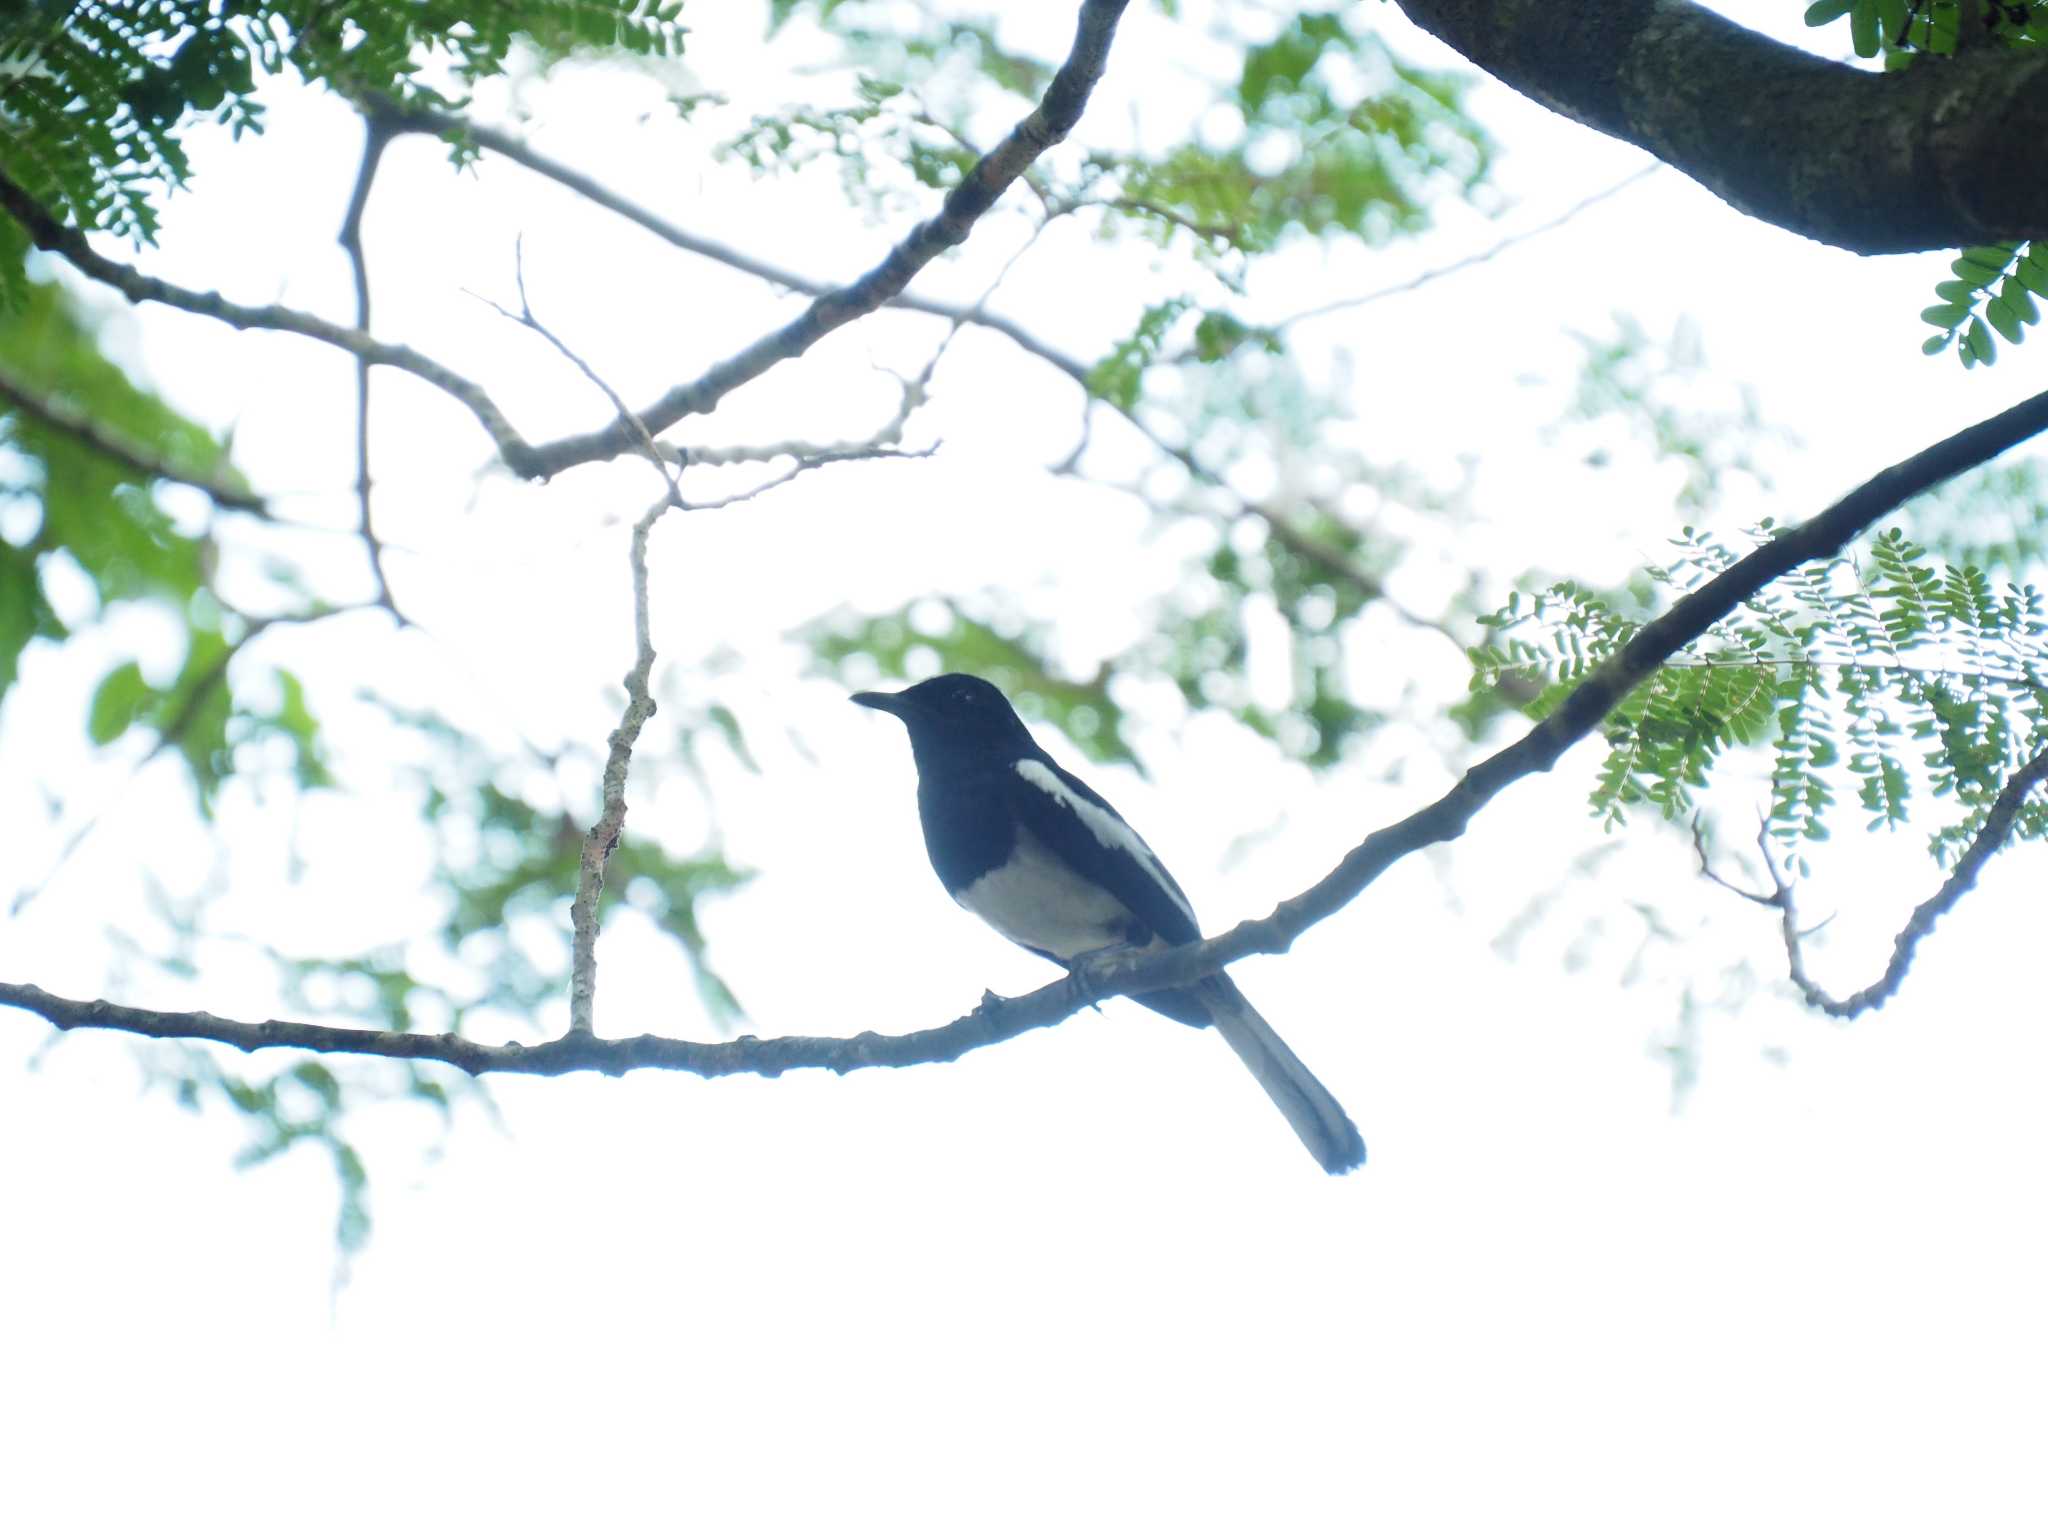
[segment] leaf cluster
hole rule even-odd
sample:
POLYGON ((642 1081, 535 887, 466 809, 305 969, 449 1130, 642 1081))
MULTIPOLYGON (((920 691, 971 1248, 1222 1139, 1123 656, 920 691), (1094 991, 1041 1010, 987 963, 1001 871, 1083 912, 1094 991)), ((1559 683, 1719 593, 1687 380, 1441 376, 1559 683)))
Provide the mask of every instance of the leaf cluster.
MULTIPOLYGON (((1802 567, 1785 587, 1761 592, 1637 688, 1605 723, 1607 753, 1591 795, 1592 808, 1611 829, 1642 805, 1674 820, 1689 817, 1710 776, 1739 747, 1769 753, 1770 832, 1783 841, 1826 839, 1840 798, 1852 793, 1872 828, 1901 826, 1919 794, 1952 802, 1956 810, 1930 838, 1932 852, 1944 860, 1967 843, 2013 770, 2048 747, 2048 604, 2034 585, 1996 584, 1977 567, 1932 561, 1901 530, 1876 537, 1865 554, 1802 567)), ((1511 678, 1539 685, 1529 713, 1546 715, 1580 679, 1628 643, 1647 617, 1606 595, 1563 582, 1531 598, 1518 594, 1486 621, 1490 638, 1471 650, 1475 690, 1511 678)), ((1732 565, 1741 553, 1707 533, 1689 527, 1676 538, 1677 558, 1648 572, 1655 608, 1694 589, 1732 565)), ((2017 827, 2021 837, 2048 835, 2048 814, 2030 804, 2017 827)), ((1753 543, 1772 536, 1768 523, 1754 532, 1753 543)))
POLYGON ((2023 343, 2028 329, 2041 319, 2036 297, 2048 297, 2048 250, 2036 253, 2035 242, 2023 241, 1968 248, 1950 263, 1953 276, 1934 285, 1939 303, 1921 311, 1921 318, 1938 331, 1923 342, 1922 349, 1929 356, 1938 355, 1960 338, 1957 356, 1966 368, 1996 362, 1994 331, 2014 346, 2023 343))

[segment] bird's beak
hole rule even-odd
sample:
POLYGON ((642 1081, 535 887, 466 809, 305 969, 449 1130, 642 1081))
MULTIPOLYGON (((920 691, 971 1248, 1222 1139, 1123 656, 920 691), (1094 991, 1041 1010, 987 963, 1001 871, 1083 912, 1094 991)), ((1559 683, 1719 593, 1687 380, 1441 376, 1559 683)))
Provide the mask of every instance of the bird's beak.
POLYGON ((854 703, 863 707, 902 717, 904 705, 902 695, 869 691, 857 693, 851 696, 854 703))

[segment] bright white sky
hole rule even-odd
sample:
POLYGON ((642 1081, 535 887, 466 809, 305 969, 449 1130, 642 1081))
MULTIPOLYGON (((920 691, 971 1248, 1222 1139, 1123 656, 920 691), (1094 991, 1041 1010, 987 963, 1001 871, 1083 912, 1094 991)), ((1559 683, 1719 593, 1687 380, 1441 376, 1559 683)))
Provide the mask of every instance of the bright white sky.
MULTIPOLYGON (((240 1127, 142 1093, 131 1041, 0 1029, 0 1513, 8 1530, 1255 1531, 2038 1531, 2048 1356, 2040 1187, 2048 1045, 2026 955, 2044 893, 2037 851, 2003 857, 1883 1014, 1840 1028, 1721 978, 1779 966, 1766 917, 1694 879, 1682 841, 1645 826, 1615 845, 1582 815, 1591 756, 1491 807, 1456 851, 1407 864, 1286 956, 1241 967, 1247 990, 1352 1110, 1373 1151, 1362 1174, 1321 1178, 1219 1041, 1121 1005, 950 1066, 771 1082, 662 1076, 498 1083, 504 1128, 469 1110, 441 1145, 410 1109, 365 1116, 378 1228, 344 1289, 332 1289, 332 1178, 315 1154, 233 1174, 240 1127), (1700 1078, 1677 1105, 1667 1059, 1692 984, 1700 1078), (1675 937, 1645 946, 1642 905, 1675 937)), ((1047 975, 947 903, 922 859, 901 732, 801 673, 783 632, 819 609, 1004 584, 1058 615, 1080 663, 1134 634, 1133 584, 1170 568, 1127 503, 1042 473, 1074 440, 1075 398, 996 340, 965 336, 938 377, 930 462, 820 473, 746 510, 668 527, 655 549, 659 644, 671 660, 741 650, 761 776, 721 775, 727 841, 759 882, 708 915, 718 958, 764 1033, 920 1028, 1047 975)), ((1975 377, 1919 358, 1916 313, 1939 259, 1860 261, 1754 224, 1667 171, 1492 263, 1326 324, 1318 341, 1349 353, 1360 447, 1443 476, 1469 458, 1491 582, 1533 565, 1605 582, 1657 556, 1677 523, 1666 478, 1590 470, 1539 430, 1571 383, 1578 333, 1633 312, 1654 336, 1692 316, 1728 397, 1739 379, 1799 445, 1733 516, 1803 517, 1876 468, 2036 387, 2027 352, 1975 377)), ((76 816, 101 824, 0 942, 4 970, 63 992, 261 1017, 278 1005, 247 948, 220 945, 186 992, 119 961, 102 925, 158 936, 136 902, 140 873, 180 892, 230 878, 223 927, 335 953, 418 930, 423 854, 373 753, 344 760, 352 798, 226 806, 231 856, 187 828, 189 793, 170 765, 67 761, 91 679, 163 635, 137 618, 88 655, 34 658, 5 718, 0 817, 9 888, 41 876, 76 816), (36 785, 56 778, 72 810, 51 826, 36 785)), ((545 490, 474 479, 486 447, 461 415, 382 377, 378 462, 399 590, 433 631, 392 644, 374 619, 276 639, 339 719, 355 682, 408 692, 492 733, 602 741, 627 653, 621 521, 648 499, 645 467, 580 472, 545 490)), ((787 303, 661 248, 503 166, 451 183, 432 145, 401 144, 370 220, 380 330, 490 379, 535 437, 601 420, 602 402, 461 290, 508 297, 515 234, 540 311, 636 401, 757 335, 787 303)), ((1146 736, 1152 779, 1089 771, 1179 872, 1213 926, 1262 911, 1445 782, 1427 741, 1392 731, 1345 771, 1315 782, 1227 730, 1146 736)), ((206 151, 151 266, 241 296, 347 313, 337 228, 358 139, 332 106, 281 95, 264 139, 206 151)), ((826 277, 861 271, 908 225, 837 222, 815 187, 756 186, 676 153, 653 90, 578 69, 521 95, 537 143, 692 227, 826 277)), ((310 346, 152 312, 134 330, 137 362, 190 411, 236 429, 239 461, 294 516, 348 526, 347 367, 310 346)), ((1279 311, 1438 267, 1626 176, 1643 158, 1487 87, 1511 211, 1378 254, 1294 252, 1265 294, 1279 311)), ((863 324, 718 412, 706 440, 859 435, 893 404, 873 362, 914 369, 934 339, 928 324, 863 324)), ((1807 910, 1838 913, 1815 963, 1843 991, 1865 982, 1934 875, 1915 837, 1828 847, 1807 910)), ((998 302, 1093 356, 1148 292, 1069 233, 1027 255, 998 302)), ((691 1018, 678 962, 627 926, 604 954, 599 1027, 625 1034, 691 1018)), ((1176 135, 1165 23, 1147 9, 1129 21, 1089 120, 1176 135)), ((1367 694, 1455 697, 1457 654, 1375 615, 1363 632, 1367 694)), ((1017 245, 1021 222, 997 217, 924 290, 971 297, 1017 245)), ((697 15, 692 60, 717 73, 759 44, 754 16, 697 15)), ((632 808, 688 846, 690 808, 643 794, 632 808)), ((1427 608, 1459 573, 1419 562, 1401 594, 1427 608)), ((1411 58, 1449 61, 1385 7, 1374 14, 1411 58)), ((1018 44, 1055 54, 1072 27, 1064 4, 1018 44)))

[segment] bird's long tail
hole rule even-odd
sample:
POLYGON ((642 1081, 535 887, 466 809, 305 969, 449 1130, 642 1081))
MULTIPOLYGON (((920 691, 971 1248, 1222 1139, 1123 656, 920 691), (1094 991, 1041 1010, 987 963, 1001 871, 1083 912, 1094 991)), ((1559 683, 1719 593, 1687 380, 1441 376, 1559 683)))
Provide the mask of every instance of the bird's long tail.
POLYGON ((1336 1099, 1258 1013, 1227 976, 1217 975, 1205 979, 1197 988, 1216 1028, 1268 1094, 1313 1156, 1330 1174, 1342 1174, 1366 1162, 1366 1148, 1358 1130, 1336 1099))

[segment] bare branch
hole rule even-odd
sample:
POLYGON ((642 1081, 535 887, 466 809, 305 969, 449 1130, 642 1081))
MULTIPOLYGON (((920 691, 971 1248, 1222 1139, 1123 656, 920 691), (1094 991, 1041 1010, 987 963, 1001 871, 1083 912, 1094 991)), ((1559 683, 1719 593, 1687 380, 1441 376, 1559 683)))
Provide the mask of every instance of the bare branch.
MULTIPOLYGON (((802 354, 820 338, 899 295, 914 275, 939 255, 964 240, 975 224, 1038 156, 1064 139, 1076 124, 1106 64, 1108 49, 1128 0, 1083 0, 1073 48, 1039 104, 949 192, 940 212, 918 225, 874 268, 848 285, 818 294, 799 316, 688 383, 676 387, 638 414, 650 431, 658 433, 687 416, 706 413, 735 388, 802 354)), ((522 473, 542 479, 572 465, 615 456, 630 446, 630 434, 615 426, 537 446, 527 464, 512 466, 522 473)))
POLYGON ((1974 885, 1985 863, 2006 844, 2026 796, 2048 779, 2048 751, 2041 752, 2016 772, 1994 800, 1982 828, 1935 894, 1917 906, 1896 938, 1889 963, 1877 981, 1845 997, 1836 997, 1813 980, 1805 964, 1803 941, 1812 930, 1800 930, 1793 885, 1781 872, 1766 841, 1761 843, 1763 859, 1774 887, 1767 897, 1728 886, 1748 899, 1777 909, 1790 979, 1808 1006, 1833 1017, 1846 1019, 1883 1006, 1897 991, 1908 974, 1918 943, 1930 934, 1934 926, 1974 885))
MULTIPOLYGON (((813 310, 852 289, 840 289, 746 254, 726 244, 694 234, 613 191, 591 177, 537 151, 510 134, 421 106, 374 97, 366 107, 397 132, 457 134, 578 194, 681 249, 817 300, 813 310)), ((969 325, 998 332, 1029 355, 1047 363, 1087 392, 1090 365, 1050 345, 1011 319, 986 311, 987 293, 974 305, 953 305, 898 291, 881 300, 881 304, 950 320, 955 330, 969 325)), ((1378 581, 1337 549, 1298 528, 1280 510, 1239 498, 1239 514, 1267 523, 1277 541, 1376 599, 1386 599, 1378 581)), ((1177 460, 1203 483, 1222 487, 1222 479, 1181 447, 1166 442, 1133 411, 1117 407, 1120 413, 1160 451, 1177 460)), ((1487 259, 1507 245, 1541 232, 1544 225, 1452 266, 1446 272, 1487 259)), ((704 451, 703 462, 730 462, 719 450, 704 451)), ((1423 627, 1441 628, 1398 607, 1403 617, 1423 627)), ((648 412, 647 421, 658 422, 661 412, 648 412)), ((708 409, 715 397, 692 410, 708 409)), ((1581 208, 1598 200, 1598 196, 1587 199, 1581 208)), ((1599 196, 1612 195, 1619 186, 1599 196)))
POLYGON ((623 833, 626 814, 625 789, 636 739, 657 708, 650 686, 655 657, 651 636, 647 543, 655 524, 670 508, 683 506, 676 465, 666 458, 649 430, 605 379, 535 315, 527 295, 522 259, 514 259, 521 309, 516 315, 496 304, 491 306, 540 335, 605 395, 641 452, 664 482, 665 492, 635 523, 628 548, 634 618, 635 660, 624 680, 626 702, 618 726, 611 732, 601 777, 599 817, 584 834, 580 852, 577 890, 571 906, 572 956, 569 996, 571 1036, 590 1036, 595 1028, 596 946, 603 889, 609 860, 623 833))
MULTIPOLYGON (((1734 883, 1715 870, 1706 844, 1702 818, 1696 815, 1691 825, 1691 838, 1694 851, 1700 865, 1700 873, 1712 883, 1747 901, 1768 907, 1775 907, 1778 903, 1772 894, 1754 892, 1734 883)), ((1760 825, 1760 838, 1768 835, 1768 819, 1760 825)), ((1766 848, 1766 863, 1770 861, 1766 848)))
POLYGON ((655 659, 649 620, 647 545, 653 526, 668 509, 680 504, 672 478, 667 494, 647 510, 635 524, 629 541, 636 650, 634 663, 624 680, 627 701, 618 726, 611 733, 601 781, 601 813, 586 833, 581 849, 577 892, 572 904, 572 962, 570 992, 570 1035, 590 1036, 594 1031, 596 972, 595 946, 599 927, 599 910, 608 862, 622 835, 626 814, 625 789, 633 748, 647 720, 657 711, 649 684, 655 659))
POLYGON ((217 504, 269 518, 274 515, 263 497, 221 478, 174 466, 149 448, 64 402, 42 395, 32 383, 0 364, 0 399, 46 426, 70 436, 94 452, 125 467, 144 480, 164 479, 187 485, 203 492, 217 504))
MULTIPOLYGON (((834 292, 838 286, 752 256, 722 242, 691 233, 659 215, 609 189, 591 177, 531 148, 523 141, 503 131, 416 104, 403 104, 375 97, 366 106, 394 131, 460 136, 574 192, 678 248, 798 294, 818 299, 834 292)), ((903 291, 886 298, 883 307, 905 310, 994 331, 1079 381, 1085 378, 1086 366, 1049 346, 1015 321, 974 306, 955 305, 903 291)))
MULTIPOLYGON (((350 262, 356 300, 355 328, 366 335, 370 331, 371 313, 367 263, 363 245, 362 224, 372 186, 393 134, 371 118, 365 118, 365 140, 356 180, 338 238, 350 262)), ((356 441, 358 532, 367 553, 375 583, 378 603, 403 625, 406 621, 395 601, 385 567, 383 546, 373 527, 369 435, 371 372, 370 362, 359 352, 355 357, 356 391, 356 441)))
MULTIPOLYGON (((2047 391, 1880 472, 1814 518, 1789 528, 1644 627, 1523 738, 1475 765, 1438 800, 1366 837, 1320 882, 1261 917, 1194 944, 1141 956, 1112 956, 1019 998, 985 998, 976 1010, 940 1028, 899 1035, 862 1034, 851 1038, 785 1037, 702 1043, 649 1034, 612 1040, 577 1031, 538 1046, 485 1045, 452 1035, 363 1030, 280 1020, 244 1024, 202 1012, 172 1013, 58 997, 30 984, 0 982, 0 1002, 36 1014, 60 1028, 112 1028, 154 1037, 207 1039, 247 1050, 288 1047, 442 1062, 471 1073, 499 1071, 547 1074, 659 1067, 717 1076, 743 1072, 771 1075, 808 1066, 836 1071, 953 1060, 969 1051, 1054 1023, 1102 998, 1181 986, 1255 953, 1284 953, 1303 932, 1345 907, 1396 862, 1421 848, 1460 837, 1475 814, 1518 778, 1548 770, 1658 666, 1767 584, 1808 561, 1829 558, 1896 506, 2048 428, 2047 391)), ((1996 843, 1982 835, 1957 868, 1973 875, 1996 843)), ((2010 786, 1999 802, 2010 807, 2048 771, 2037 758, 2024 788, 2010 786)), ((1925 917, 1929 925, 1954 897, 1925 917)))

